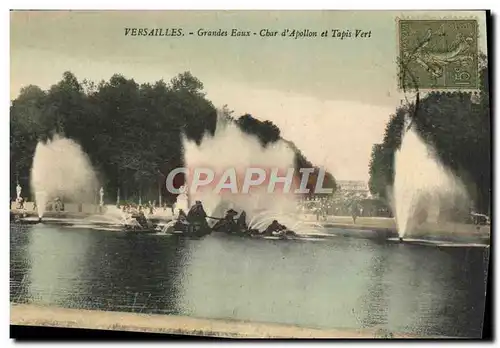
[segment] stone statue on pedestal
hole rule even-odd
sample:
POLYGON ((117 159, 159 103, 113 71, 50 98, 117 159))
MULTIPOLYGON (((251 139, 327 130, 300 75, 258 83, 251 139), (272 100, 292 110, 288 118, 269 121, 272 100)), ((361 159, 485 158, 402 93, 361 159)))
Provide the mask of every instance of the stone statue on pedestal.
POLYGON ((101 187, 99 192, 100 196, 100 200, 99 205, 102 207, 104 205, 103 198, 104 194, 104 190, 103 187, 101 187))
POLYGON ((19 201, 21 197, 22 188, 19 183, 18 183, 16 187, 16 192, 17 196, 16 200, 19 201))

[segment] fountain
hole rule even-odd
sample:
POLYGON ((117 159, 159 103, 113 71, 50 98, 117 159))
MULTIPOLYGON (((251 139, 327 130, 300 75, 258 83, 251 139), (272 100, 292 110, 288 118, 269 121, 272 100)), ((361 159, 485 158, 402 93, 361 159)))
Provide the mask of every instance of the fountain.
POLYGON ((180 210, 183 210, 187 214, 190 207, 190 203, 188 195, 188 188, 184 185, 179 188, 179 193, 176 198, 176 202, 174 206, 173 216, 171 216, 172 220, 165 222, 161 222, 157 225, 156 230, 166 234, 177 222, 176 217, 180 216, 179 215, 180 210))
POLYGON ((180 192, 176 199, 174 213, 177 217, 178 214, 181 209, 186 213, 187 213, 190 207, 189 200, 187 193, 187 190, 186 186, 181 186, 179 189, 180 192))
POLYGON ((93 223, 112 225, 123 227, 124 226, 138 226, 136 219, 132 218, 132 215, 127 213, 123 211, 119 208, 114 205, 104 205, 104 214, 93 215, 86 218, 88 220, 93 223))
POLYGON ((78 144, 74 141, 57 135, 46 142, 38 142, 35 152, 31 172, 31 185, 32 189, 35 193, 35 199, 38 215, 40 219, 43 217, 48 201, 57 197, 62 197, 80 203, 93 201, 95 192, 97 185, 97 179, 89 159, 78 144))
MULTIPOLYGON (((234 168, 236 172, 236 179, 242 179, 239 175, 249 168, 279 168, 287 170, 294 167, 295 152, 283 141, 269 144, 263 149, 257 137, 242 132, 238 126, 228 120, 219 112, 216 129, 214 136, 206 135, 199 145, 184 138, 183 142, 185 165, 191 172, 196 168, 209 168, 219 175, 230 168, 234 168)), ((296 234, 316 228, 301 223, 296 214, 297 204, 296 196, 293 192, 295 182, 288 194, 279 189, 272 193, 267 193, 267 186, 252 187, 251 194, 227 192, 213 193, 211 188, 199 188, 195 193, 191 189, 188 193, 191 200, 198 200, 202 201, 208 216, 223 216, 226 210, 232 208, 240 212, 246 210, 249 228, 259 228, 269 223, 275 218, 290 228, 294 225, 296 234)), ((192 189, 191 180, 193 179, 187 176, 186 185, 192 189)))
POLYGON ((458 202, 468 202, 467 195, 464 185, 448 170, 438 160, 432 148, 419 137, 407 118, 403 130, 401 146, 394 156, 394 185, 392 193, 392 205, 394 209, 399 237, 400 241, 414 230, 421 221, 417 221, 419 216, 424 216, 427 222, 437 222, 442 207, 451 207, 458 202))

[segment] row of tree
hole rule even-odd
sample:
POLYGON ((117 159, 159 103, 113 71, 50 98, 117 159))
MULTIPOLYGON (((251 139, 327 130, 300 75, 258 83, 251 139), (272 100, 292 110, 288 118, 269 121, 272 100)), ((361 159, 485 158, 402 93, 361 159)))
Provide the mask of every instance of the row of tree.
MULTIPOLYGON (((188 72, 180 74, 167 83, 162 80, 152 84, 139 84, 120 75, 113 75, 110 80, 97 83, 86 80, 80 81, 70 72, 65 72, 61 81, 46 91, 34 85, 23 88, 18 96, 11 104, 10 142, 11 196, 15 196, 15 187, 18 180, 23 187, 23 196, 30 196, 30 174, 35 148, 38 141, 50 139, 56 133, 72 139, 79 143, 90 158, 108 197, 116 197, 118 190, 122 199, 137 200, 140 195, 142 199, 157 200, 160 193, 163 201, 172 202, 175 198, 165 188, 165 175, 173 169, 183 166, 182 134, 199 144, 205 134, 214 134, 217 121, 217 110, 204 94, 202 82, 188 72)), ((281 139, 279 128, 269 121, 262 122, 248 114, 235 119, 225 107, 224 112, 230 122, 235 122, 244 132, 255 135, 264 147, 281 139)), ((295 147, 296 151, 296 167, 314 167, 295 147)), ((335 188, 335 179, 328 173, 325 187, 335 188)), ((183 178, 175 183, 179 187, 183 182, 183 178)))
POLYGON ((431 144, 436 151, 438 159, 456 175, 465 184, 477 210, 489 213, 491 201, 491 165, 490 90, 488 80, 488 69, 486 57, 482 57, 480 65, 480 93, 460 92, 431 92, 421 98, 415 110, 415 103, 399 107, 391 117, 386 127, 383 142, 373 146, 370 165, 370 179, 369 184, 372 194, 376 194, 387 200, 388 187, 392 187, 394 180, 394 154, 401 146, 401 138, 406 114, 412 115, 412 126, 426 143, 431 144))

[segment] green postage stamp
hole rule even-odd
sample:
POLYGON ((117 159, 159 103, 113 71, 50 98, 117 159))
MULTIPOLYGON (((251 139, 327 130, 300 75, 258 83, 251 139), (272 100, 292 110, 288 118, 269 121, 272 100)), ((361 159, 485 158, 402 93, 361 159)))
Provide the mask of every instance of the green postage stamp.
POLYGON ((399 57, 399 88, 404 89, 478 89, 478 25, 476 20, 406 20, 400 19, 398 23, 399 57))

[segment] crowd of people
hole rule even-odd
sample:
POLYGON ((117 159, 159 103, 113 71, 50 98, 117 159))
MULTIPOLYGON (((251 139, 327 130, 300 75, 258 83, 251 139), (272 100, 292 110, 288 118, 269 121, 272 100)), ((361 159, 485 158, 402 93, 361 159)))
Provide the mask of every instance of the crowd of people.
POLYGON ((155 213, 155 212, 158 208, 155 207, 155 202, 149 202, 143 205, 141 204, 129 203, 121 205, 119 207, 122 211, 122 212, 131 214, 138 213, 142 213, 146 212, 151 215, 155 213))
POLYGON ((330 217, 351 216, 354 221, 358 217, 392 217, 391 211, 388 205, 380 200, 374 198, 366 199, 362 197, 346 196, 341 194, 337 194, 333 196, 299 200, 298 209, 299 213, 315 215, 317 221, 325 221, 330 217))

